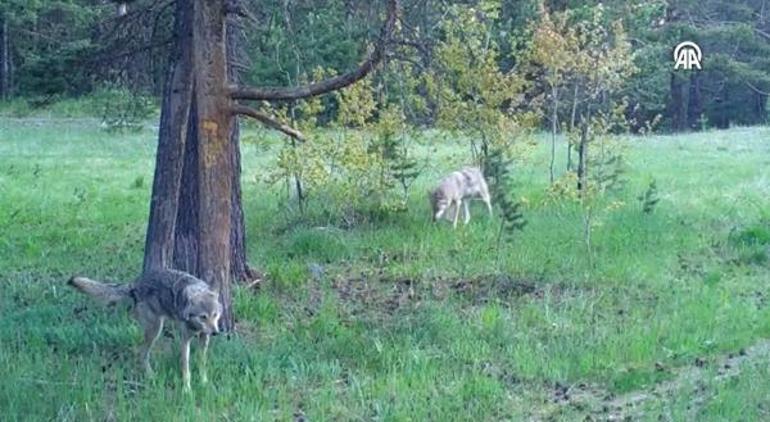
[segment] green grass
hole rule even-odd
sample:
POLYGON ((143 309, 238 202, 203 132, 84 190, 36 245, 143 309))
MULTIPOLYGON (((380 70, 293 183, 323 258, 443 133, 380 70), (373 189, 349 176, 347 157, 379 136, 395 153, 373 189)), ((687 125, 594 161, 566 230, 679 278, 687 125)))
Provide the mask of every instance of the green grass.
MULTIPOLYGON (((610 395, 630 394, 676 378, 677 369, 755 344, 770 334, 767 288, 770 281, 770 129, 743 128, 686 135, 627 139, 628 181, 616 210, 600 213, 593 235, 593 259, 589 261, 582 235, 582 211, 575 203, 544 201, 547 184, 547 145, 516 169, 517 195, 527 198, 525 230, 498 251, 495 242, 500 220, 490 220, 481 206, 474 206, 472 224, 453 232, 448 224, 431 225, 424 191, 443 173, 463 162, 466 145, 426 133, 437 144, 419 147, 416 154, 433 159, 412 190, 408 211, 345 229, 334 227, 311 199, 309 217, 304 221, 287 206, 282 186, 264 186, 261 171, 272 164, 279 140, 271 136, 264 145, 246 144, 243 151, 244 201, 251 263, 268 274, 262 290, 236 288, 237 335, 212 341, 211 386, 198 385, 193 371, 193 394, 188 398, 181 392, 174 342, 164 338, 153 356, 158 377, 148 381, 139 375, 133 354, 140 334, 123 309, 103 310, 65 287, 64 282, 74 273, 126 282, 140 271, 156 136, 151 130, 125 135, 106 134, 94 120, 49 120, 0 118, 0 303, 4 324, 0 324, 0 405, 4 419, 286 420, 303 413, 310 419, 467 420, 601 418, 602 394, 595 395, 596 406, 578 406, 555 399, 561 386, 586 385, 610 395), (637 199, 654 177, 661 200, 651 215, 643 213, 637 199), (324 269, 313 277, 309 267, 324 269)), ((753 365, 725 382, 706 375, 704 400, 685 387, 647 404, 646 418, 716 420, 763 419, 768 387, 766 363, 753 365)))

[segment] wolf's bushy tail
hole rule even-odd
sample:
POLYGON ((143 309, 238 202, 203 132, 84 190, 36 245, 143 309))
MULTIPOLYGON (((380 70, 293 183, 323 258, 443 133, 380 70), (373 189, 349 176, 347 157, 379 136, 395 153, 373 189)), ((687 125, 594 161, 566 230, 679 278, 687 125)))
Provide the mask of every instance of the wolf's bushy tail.
POLYGON ((90 296, 99 302, 105 305, 109 305, 130 299, 132 286, 127 284, 111 284, 103 283, 84 277, 76 277, 71 278, 67 284, 73 287, 83 293, 90 296))

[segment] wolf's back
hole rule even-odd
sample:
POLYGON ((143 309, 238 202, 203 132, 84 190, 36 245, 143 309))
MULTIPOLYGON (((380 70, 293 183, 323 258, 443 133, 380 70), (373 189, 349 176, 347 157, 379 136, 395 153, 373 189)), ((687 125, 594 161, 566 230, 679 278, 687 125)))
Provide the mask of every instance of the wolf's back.
POLYGON ((109 284, 103 283, 83 277, 72 277, 67 283, 83 293, 90 296, 100 303, 107 305, 123 301, 129 299, 131 295, 132 286, 125 284, 109 284))

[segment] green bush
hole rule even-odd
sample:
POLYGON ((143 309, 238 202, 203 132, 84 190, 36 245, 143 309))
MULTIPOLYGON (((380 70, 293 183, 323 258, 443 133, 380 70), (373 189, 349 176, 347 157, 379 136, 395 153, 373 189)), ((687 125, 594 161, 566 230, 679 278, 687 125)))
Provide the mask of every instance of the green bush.
POLYGON ((112 132, 117 132, 138 131, 142 129, 144 122, 152 116, 154 111, 154 101, 151 97, 140 94, 134 93, 123 87, 109 85, 97 91, 94 97, 94 104, 96 113, 101 116, 102 122, 106 130, 112 132))

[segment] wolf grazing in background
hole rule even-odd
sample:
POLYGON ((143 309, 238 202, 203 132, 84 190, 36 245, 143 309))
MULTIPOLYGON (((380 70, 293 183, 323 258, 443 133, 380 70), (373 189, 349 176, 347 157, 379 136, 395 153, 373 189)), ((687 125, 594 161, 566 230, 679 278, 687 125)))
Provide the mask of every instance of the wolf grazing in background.
POLYGON ((133 304, 133 315, 144 329, 144 342, 141 352, 141 361, 148 375, 153 374, 149 359, 152 346, 160 334, 166 319, 177 321, 182 335, 181 342, 181 360, 182 374, 185 390, 190 391, 190 371, 189 366, 190 344, 193 337, 198 336, 202 344, 201 363, 201 377, 203 382, 207 383, 206 358, 210 336, 218 334, 218 323, 222 310, 217 293, 210 288, 207 283, 187 273, 174 270, 161 270, 144 273, 131 284, 106 284, 83 277, 72 277, 67 284, 105 304, 124 302, 133 304))
POLYGON ((468 202, 474 198, 480 198, 485 203, 492 217, 492 210, 488 188, 487 184, 480 169, 475 167, 467 167, 460 170, 453 172, 440 181, 439 186, 429 194, 434 222, 445 215, 453 220, 453 227, 456 227, 461 205, 464 212, 464 225, 470 221, 468 202), (451 210, 451 214, 446 213, 451 210))

